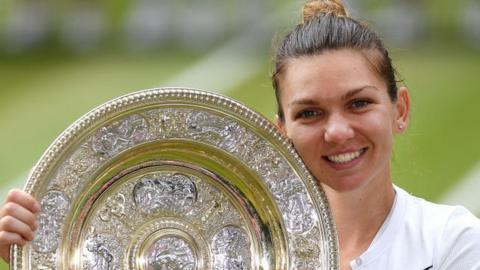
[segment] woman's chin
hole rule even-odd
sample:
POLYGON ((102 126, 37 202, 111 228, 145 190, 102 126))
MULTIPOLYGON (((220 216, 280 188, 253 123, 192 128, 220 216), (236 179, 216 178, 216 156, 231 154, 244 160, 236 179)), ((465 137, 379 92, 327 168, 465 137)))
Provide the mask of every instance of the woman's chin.
POLYGON ((323 188, 327 193, 331 192, 340 193, 347 193, 355 191, 361 188, 364 184, 362 180, 353 178, 354 177, 350 177, 345 179, 340 178, 330 181, 320 181, 321 184, 323 188))

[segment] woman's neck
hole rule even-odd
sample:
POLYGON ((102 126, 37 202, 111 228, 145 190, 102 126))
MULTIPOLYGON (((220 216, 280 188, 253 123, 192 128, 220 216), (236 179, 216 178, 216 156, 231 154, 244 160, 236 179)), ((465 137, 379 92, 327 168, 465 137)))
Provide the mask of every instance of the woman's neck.
POLYGON ((395 193, 391 181, 384 181, 376 185, 373 184, 362 187, 352 191, 344 192, 337 192, 325 186, 325 191, 330 204, 336 225, 339 242, 340 254, 340 260, 342 265, 346 264, 360 255, 367 250, 391 210, 395 197, 395 193))

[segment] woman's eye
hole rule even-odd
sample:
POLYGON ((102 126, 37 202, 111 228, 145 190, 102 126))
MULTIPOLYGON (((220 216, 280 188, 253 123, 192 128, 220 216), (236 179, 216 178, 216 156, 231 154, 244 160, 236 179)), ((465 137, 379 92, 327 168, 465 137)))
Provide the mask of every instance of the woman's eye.
POLYGON ((360 100, 355 100, 352 102, 351 102, 350 106, 351 108, 356 109, 364 108, 373 102, 370 102, 372 101, 362 99, 360 100))
POLYGON ((317 111, 313 110, 303 110, 298 113, 296 118, 305 119, 312 118, 317 116, 321 114, 317 111))

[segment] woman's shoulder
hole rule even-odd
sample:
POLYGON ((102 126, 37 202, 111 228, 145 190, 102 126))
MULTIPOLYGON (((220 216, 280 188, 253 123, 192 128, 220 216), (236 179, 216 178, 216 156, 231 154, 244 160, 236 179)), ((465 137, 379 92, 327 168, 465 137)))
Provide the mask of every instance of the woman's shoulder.
POLYGON ((441 266, 441 269, 480 269, 480 221, 477 217, 464 207, 459 205, 453 206, 434 203, 428 201, 414 196, 401 189, 396 186, 397 194, 403 199, 405 210, 405 225, 410 232, 414 232, 419 237, 430 242, 433 254, 434 261, 434 265, 441 266))
POLYGON ((430 201, 415 196, 398 187, 394 187, 397 193, 404 205, 406 218, 412 218, 416 220, 420 219, 426 221, 426 224, 445 226, 449 223, 459 223, 468 226, 480 226, 480 220, 468 210, 464 207, 459 205, 448 205, 430 202, 430 201))

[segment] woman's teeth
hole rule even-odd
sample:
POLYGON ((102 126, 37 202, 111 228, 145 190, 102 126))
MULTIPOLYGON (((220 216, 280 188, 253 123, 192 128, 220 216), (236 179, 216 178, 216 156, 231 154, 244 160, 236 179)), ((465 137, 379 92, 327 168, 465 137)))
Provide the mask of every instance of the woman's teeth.
POLYGON ((354 152, 346 153, 335 155, 327 156, 327 159, 332 162, 337 163, 346 163, 351 161, 357 158, 362 154, 364 150, 362 149, 354 152))

